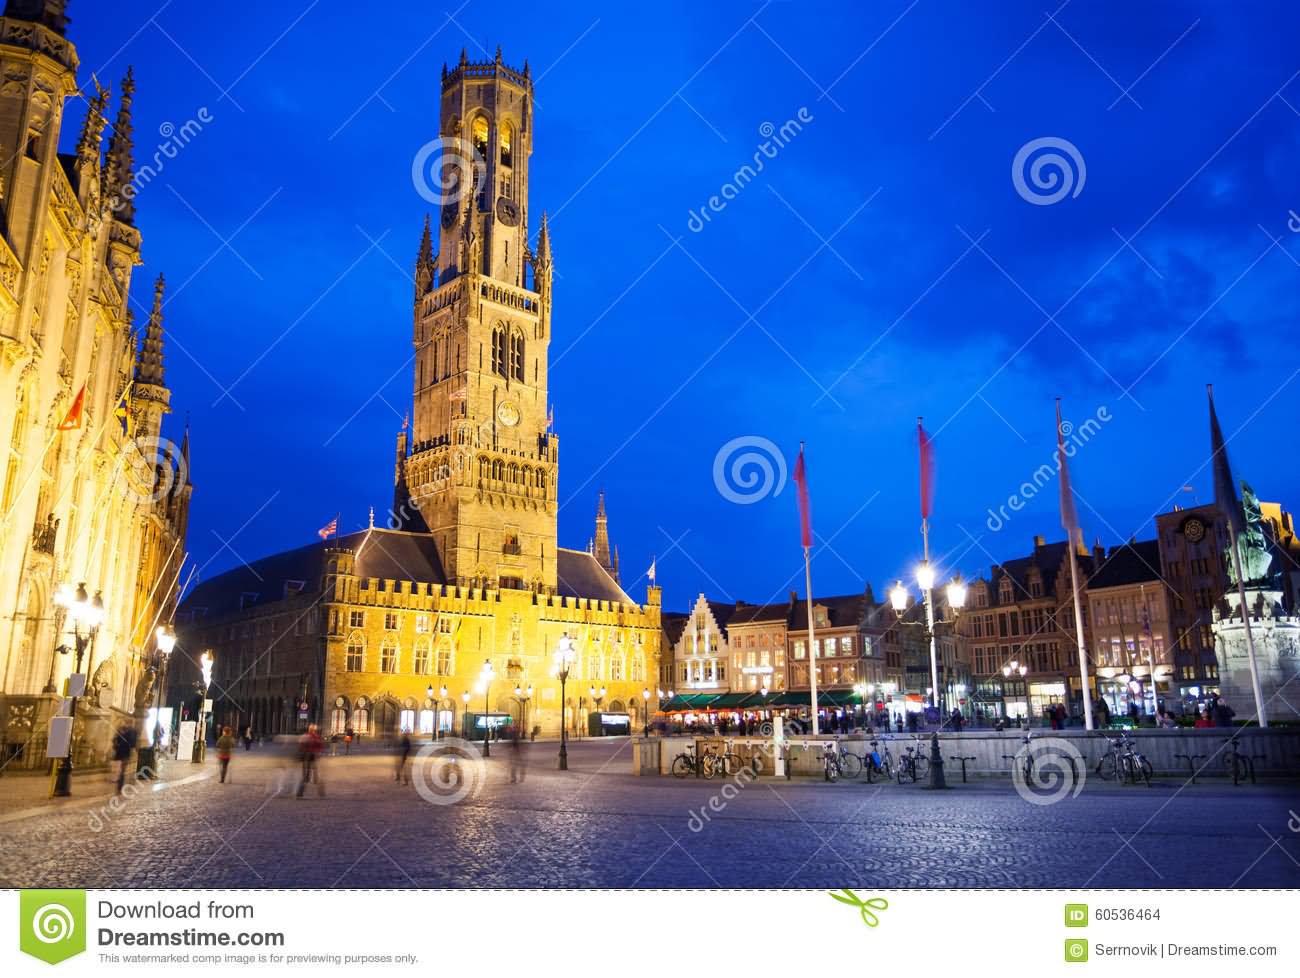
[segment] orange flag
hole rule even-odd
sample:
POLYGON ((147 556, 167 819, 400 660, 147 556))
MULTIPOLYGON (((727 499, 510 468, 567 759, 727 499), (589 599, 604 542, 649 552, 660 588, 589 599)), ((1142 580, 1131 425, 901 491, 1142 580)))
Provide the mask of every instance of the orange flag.
POLYGON ((62 431, 74 430, 81 427, 85 393, 85 384, 82 385, 65 417, 57 426, 57 430, 62 431))

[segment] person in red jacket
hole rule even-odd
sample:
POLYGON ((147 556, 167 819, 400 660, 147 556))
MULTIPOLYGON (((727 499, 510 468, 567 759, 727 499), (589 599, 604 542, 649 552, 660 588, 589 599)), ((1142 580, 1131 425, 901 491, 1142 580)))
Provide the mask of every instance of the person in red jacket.
POLYGON ((313 781, 317 784, 319 795, 324 796, 324 787, 320 780, 318 770, 318 761, 324 749, 324 741, 319 734, 317 724, 310 724, 304 734, 299 741, 299 755, 302 765, 302 776, 297 792, 297 797, 302 798, 309 781, 313 781))

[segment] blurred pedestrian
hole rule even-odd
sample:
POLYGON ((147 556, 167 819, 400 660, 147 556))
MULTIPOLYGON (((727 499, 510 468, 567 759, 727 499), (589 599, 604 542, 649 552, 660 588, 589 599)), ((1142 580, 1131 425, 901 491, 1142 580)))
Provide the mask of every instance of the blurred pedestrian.
POLYGON ((403 731, 396 744, 397 755, 395 773, 395 782, 410 784, 409 774, 407 769, 408 761, 412 748, 412 743, 408 732, 403 731))
POLYGON ((132 752, 136 746, 137 738, 137 731, 132 723, 123 723, 118 727, 113 740, 113 757, 118 766, 118 771, 116 781, 116 793, 121 793, 123 789, 127 770, 132 752))
POLYGON ((354 737, 354 732, 350 723, 346 725, 344 733, 344 746, 345 754, 349 754, 354 737))
POLYGON ((963 718, 959 709, 955 708, 951 712, 950 721, 951 727, 954 732, 960 733, 963 725, 963 718))
POLYGON ((521 737, 516 733, 511 742, 510 765, 510 783, 524 782, 526 775, 526 763, 525 758, 526 748, 521 737))
POLYGON ((246 752, 250 750, 254 739, 251 725, 247 725, 244 731, 243 738, 243 742, 246 752))
POLYGON ((316 783, 319 795, 323 797, 325 791, 317 770, 320 756, 324 749, 324 740, 319 736, 317 724, 310 724, 299 741, 299 758, 302 766, 301 779, 297 792, 297 797, 302 798, 309 780, 316 783))
POLYGON ((229 765, 236 745, 231 726, 223 726, 221 735, 216 742, 216 747, 220 770, 219 783, 226 783, 229 765))

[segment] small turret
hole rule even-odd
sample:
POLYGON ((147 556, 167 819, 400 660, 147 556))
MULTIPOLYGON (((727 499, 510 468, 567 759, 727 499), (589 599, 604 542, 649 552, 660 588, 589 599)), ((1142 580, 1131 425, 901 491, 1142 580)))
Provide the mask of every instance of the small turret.
POLYGON ((164 373, 162 311, 165 281, 161 273, 156 281, 154 302, 141 347, 137 352, 131 406, 140 433, 147 437, 157 437, 161 430, 162 416, 170 410, 170 392, 165 383, 164 373))
POLYGON ((120 87, 121 98, 104 165, 104 189, 105 197, 115 216, 129 225, 134 219, 134 206, 133 137, 131 111, 134 90, 133 69, 129 67, 120 87))
POLYGON ((435 263, 432 248, 430 221, 429 215, 426 213, 422 236, 415 266, 415 297, 416 301, 429 292, 433 285, 435 270, 435 263))

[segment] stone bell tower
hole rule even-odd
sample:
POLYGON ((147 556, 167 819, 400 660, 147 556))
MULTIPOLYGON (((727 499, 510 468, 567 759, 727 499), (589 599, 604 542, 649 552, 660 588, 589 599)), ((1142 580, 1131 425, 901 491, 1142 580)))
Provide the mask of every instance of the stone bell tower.
POLYGON ((494 61, 478 63, 466 59, 442 73, 439 128, 440 144, 441 210, 437 217, 437 254, 428 221, 417 252, 414 319, 415 377, 410 454, 405 457, 405 492, 434 539, 450 583, 552 592, 556 584, 556 497, 559 440, 550 430, 547 391, 547 353, 550 339, 551 267, 549 235, 543 217, 535 253, 528 245, 528 167, 533 131, 532 82, 526 62, 521 71, 503 64, 499 49, 494 61))

